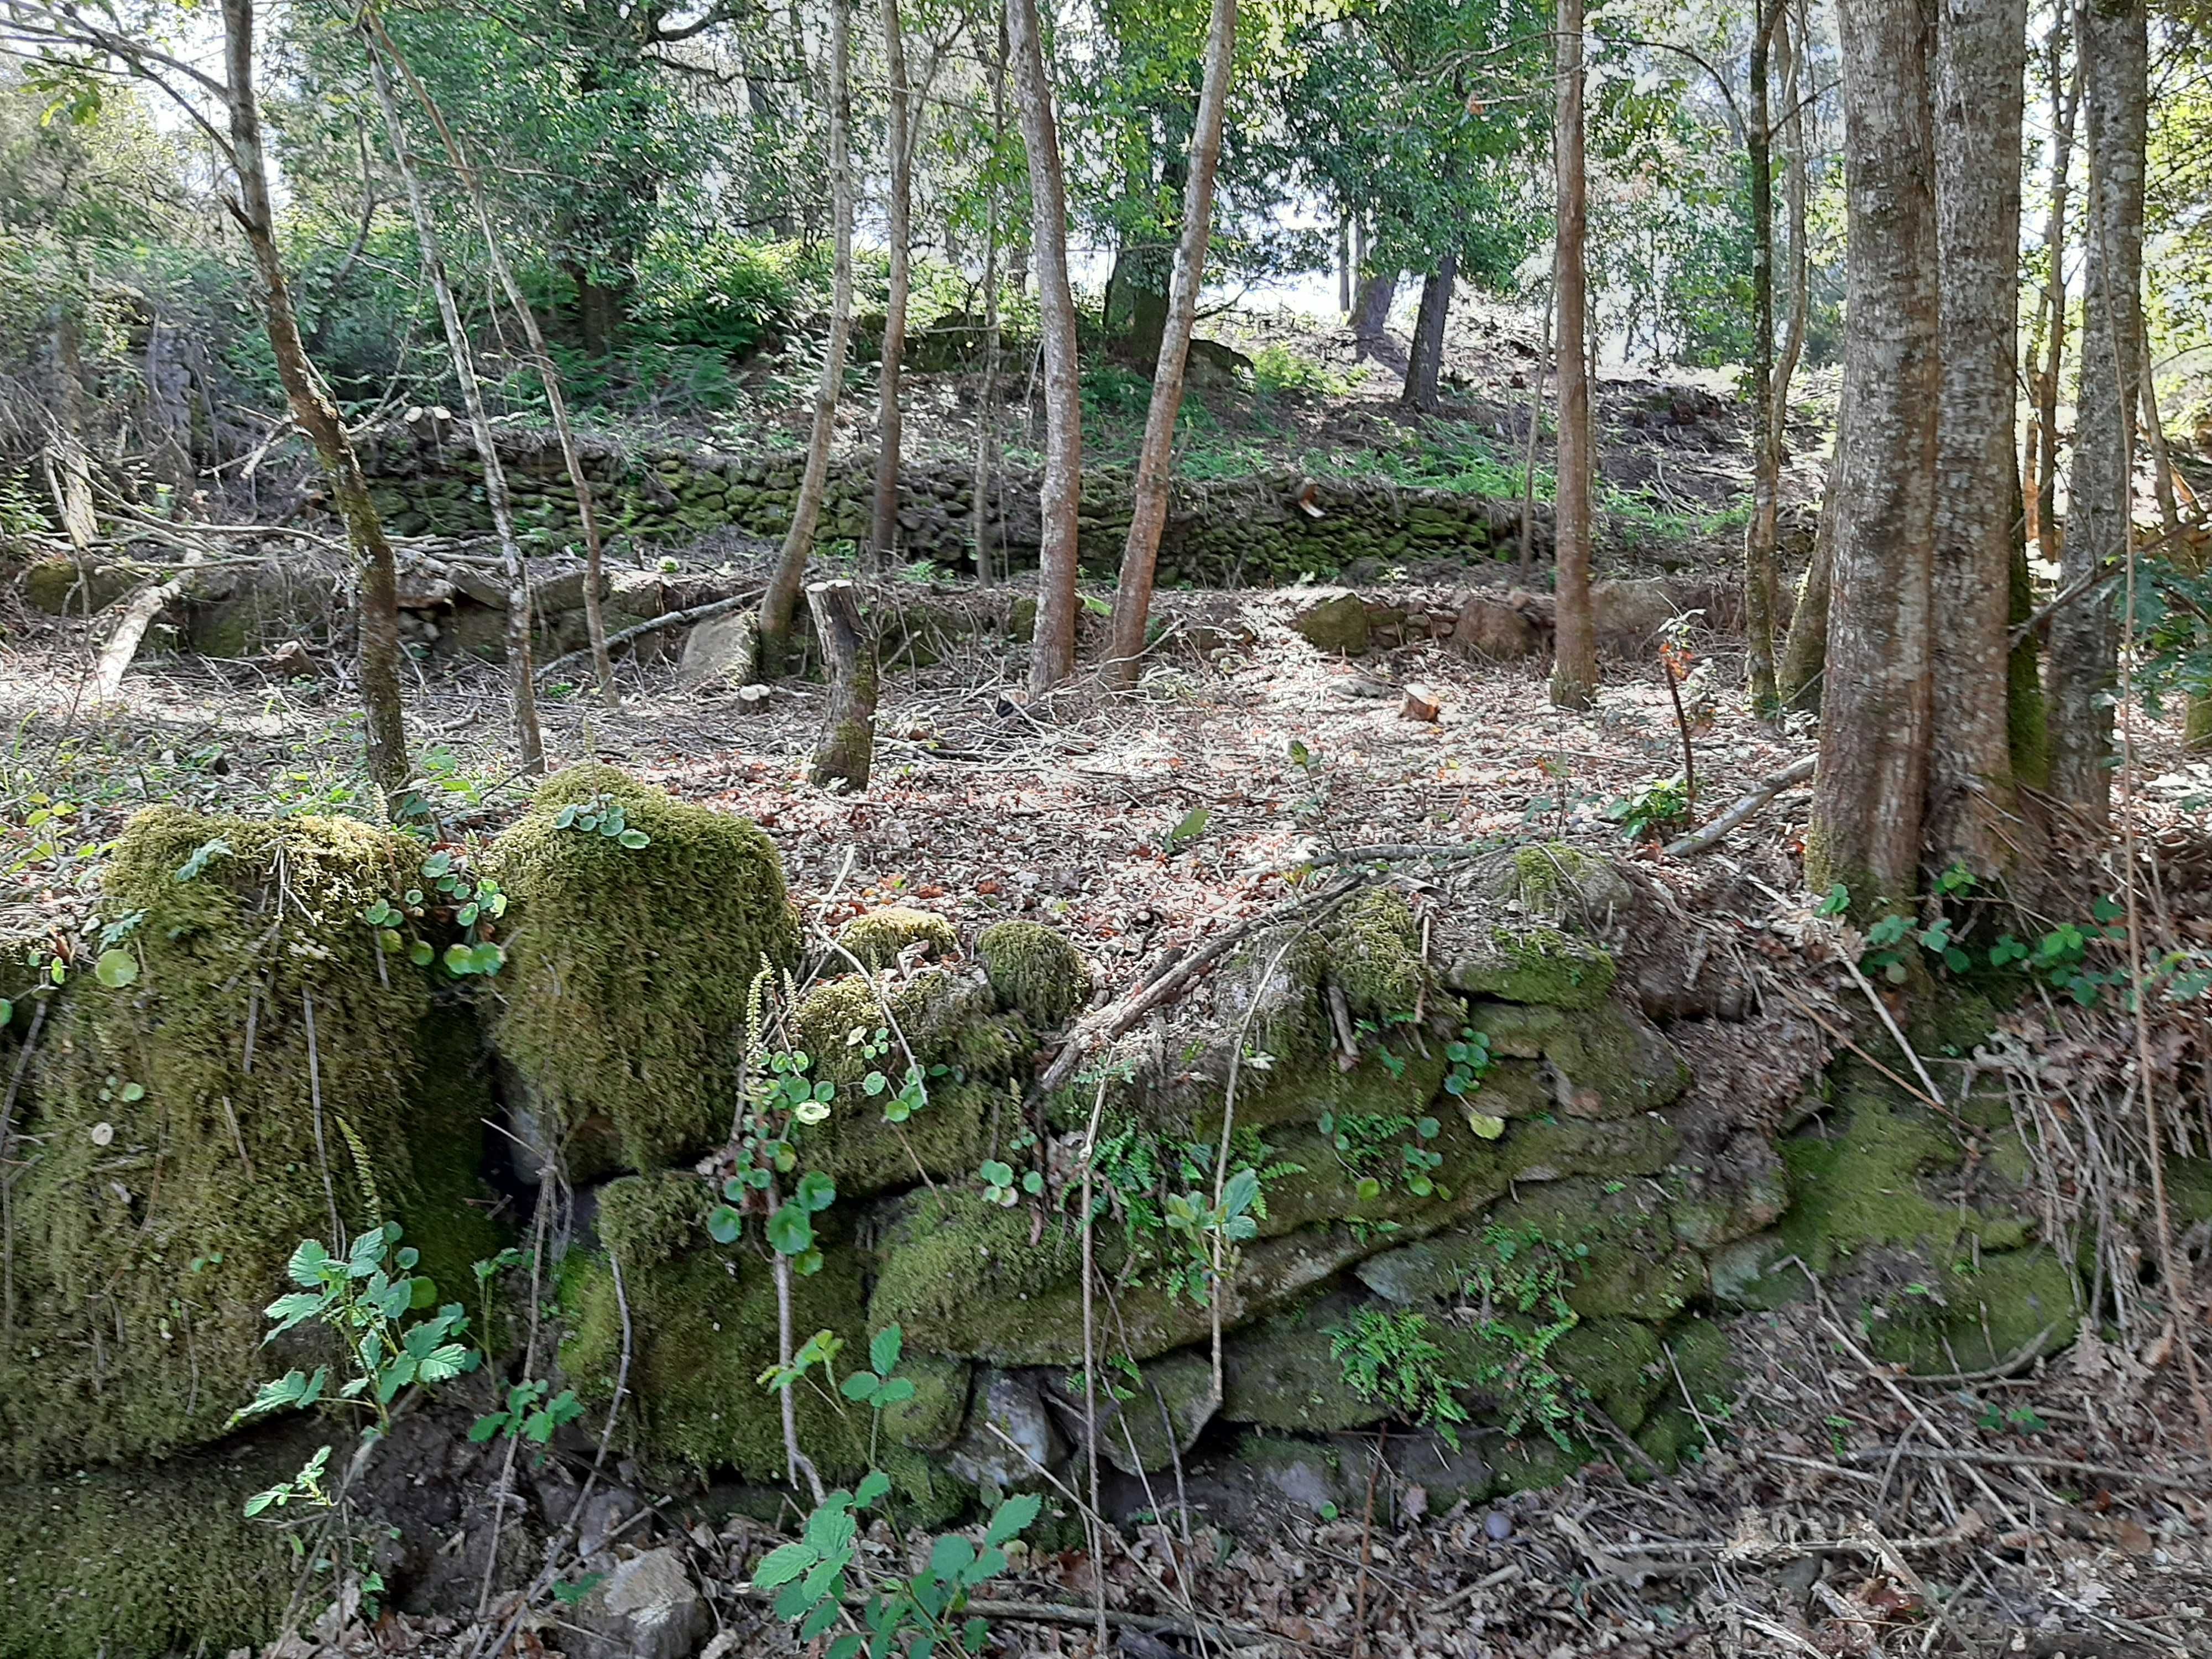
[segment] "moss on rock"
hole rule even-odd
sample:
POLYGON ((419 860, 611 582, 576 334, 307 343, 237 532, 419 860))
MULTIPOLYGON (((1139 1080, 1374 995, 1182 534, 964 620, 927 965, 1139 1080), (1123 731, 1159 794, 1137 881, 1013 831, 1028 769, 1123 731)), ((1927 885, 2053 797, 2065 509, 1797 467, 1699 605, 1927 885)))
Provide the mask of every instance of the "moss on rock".
POLYGON ((531 811, 500 837, 498 873, 518 907, 495 1036, 526 1088, 568 1131, 598 1117, 611 1124, 623 1160, 633 1170, 653 1170, 697 1153, 726 1134, 736 1093, 750 981, 763 966, 781 969, 795 957, 799 939, 775 848, 749 821, 679 802, 608 767, 586 764, 562 773, 541 787, 531 811), (559 811, 600 797, 621 804, 630 827, 651 837, 641 848, 556 824, 559 811))
POLYGON ((1688 1070, 1667 1039, 1650 1023, 1610 999, 1595 1008, 1582 1010, 1510 1003, 1480 1004, 1470 1012, 1470 1024, 1489 1037, 1493 1052, 1506 1057, 1545 1059, 1560 1109, 1577 1117, 1616 1118, 1657 1109, 1677 1100, 1689 1084, 1688 1070))
POLYGON ((1394 888, 1370 888, 1358 895, 1329 930, 1326 967, 1329 981, 1342 992, 1352 1015, 1379 1023, 1409 1017, 1420 1004, 1428 977, 1421 953, 1419 928, 1406 896, 1394 888))
POLYGON ((852 919, 838 930, 837 941, 866 969, 892 967, 910 946, 921 946, 918 957, 933 960, 957 954, 958 939, 951 922, 940 915, 905 906, 887 906, 852 919))
MULTIPOLYGON (((786 1474, 780 1402, 757 1379, 778 1361, 778 1310, 772 1267, 745 1246, 723 1252, 705 1243, 703 1224, 713 1192, 699 1177, 681 1172, 615 1180, 601 1194, 600 1233, 621 1266, 633 1353, 622 1431, 647 1457, 701 1471, 728 1470, 748 1480, 778 1480, 786 1474)), ((596 1405, 611 1401, 625 1343, 621 1300, 605 1255, 571 1255, 560 1276, 570 1334, 560 1350, 560 1364, 581 1399, 596 1405)), ((828 1328, 864 1353, 859 1261, 852 1249, 825 1237, 822 1271, 793 1277, 793 1328, 799 1340, 828 1328)), ((865 1433, 814 1390, 802 1386, 795 1394, 799 1443, 827 1479, 846 1479, 865 1461, 865 1433)))
POLYGON ((1087 1004, 1094 990, 1091 969, 1079 951, 1061 934, 1041 924, 1017 920, 994 923, 977 935, 976 953, 984 966, 991 988, 1003 1006, 1018 1012, 1038 1030, 1049 1030, 1064 1024, 1087 1004))
POLYGON ((245 1498, 295 1474, 314 1445, 296 1434, 124 1470, 82 1470, 0 1489, 0 1659, 158 1659, 161 1655, 252 1649, 276 1636, 299 1570, 286 1532, 243 1517, 245 1498))
POLYGON ((288 1360, 263 1348, 264 1305, 286 1287, 285 1264, 300 1241, 380 1216, 398 1219, 423 1253, 422 1270, 452 1291, 469 1283, 469 1263, 498 1242, 474 1201, 485 1099, 471 1037, 459 1021, 432 1025, 427 978, 380 953, 362 908, 399 890, 420 860, 412 842, 351 820, 304 817, 270 823, 156 810, 132 822, 105 872, 110 914, 138 916, 105 984, 89 972, 74 978, 41 1045, 25 1130, 38 1154, 21 1172, 15 1198, 14 1297, 0 1325, 0 1466, 20 1472, 165 1452, 212 1439, 260 1382, 288 1360))
POLYGON ((1595 1009, 1607 1000, 1615 979, 1615 966, 1609 953, 1553 927, 1516 927, 1500 925, 1473 942, 1448 970, 1444 980, 1455 991, 1512 1002, 1581 1010, 1595 1009))

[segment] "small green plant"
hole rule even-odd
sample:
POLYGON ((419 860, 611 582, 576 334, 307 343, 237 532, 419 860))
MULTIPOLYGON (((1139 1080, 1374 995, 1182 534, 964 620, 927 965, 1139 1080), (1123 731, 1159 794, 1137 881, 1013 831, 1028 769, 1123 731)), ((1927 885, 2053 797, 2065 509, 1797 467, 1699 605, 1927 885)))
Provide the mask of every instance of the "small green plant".
POLYGON ((1255 1237, 1261 1183, 1257 1170, 1245 1166, 1227 1177, 1218 1205, 1205 1190, 1169 1194, 1162 1212, 1167 1236, 1176 1253, 1167 1271, 1166 1289, 1170 1300, 1181 1294, 1200 1307, 1209 1306, 1218 1290, 1215 1250, 1218 1239, 1220 1249, 1218 1273, 1223 1278, 1233 1274, 1239 1255, 1234 1247, 1255 1237))
POLYGON ((554 819, 554 828, 599 836, 629 849, 640 849, 650 844, 650 836, 628 826, 623 803, 604 793, 596 793, 586 801, 563 806, 554 819))
POLYGON ((2049 1425, 2032 1407, 2003 1407, 1995 1402, 1984 1402, 1977 1418, 1978 1426, 1987 1431, 2010 1431, 2025 1436, 2045 1432, 2049 1425))
POLYGON ((1354 1180, 1356 1198, 1362 1203, 1381 1199, 1395 1176, 1416 1196, 1450 1198, 1450 1191, 1435 1182, 1433 1173, 1442 1166, 1443 1158, 1426 1146, 1441 1133, 1441 1123, 1434 1116, 1324 1112, 1316 1123, 1321 1133, 1328 1139, 1340 1164, 1354 1180))
MULTIPOLYGON (((842 1620, 855 1620, 864 1629, 848 1630, 829 1644, 824 1659, 879 1659, 892 1654, 925 1659, 939 1653, 981 1654, 990 1638, 985 1620, 962 1616, 975 1592, 1008 1567, 1007 1548, 1040 1513, 1040 1499, 1027 1494, 1006 1498, 992 1516, 981 1548, 955 1533, 933 1540, 923 1569, 909 1575, 885 1570, 882 1562, 903 1562, 910 1554, 889 1503, 894 1486, 890 1477, 872 1466, 854 1488, 823 1493, 796 1539, 769 1552, 753 1570, 753 1588, 775 1593, 773 1610, 804 1644, 826 1637, 842 1620), (862 1517, 872 1511, 882 1518, 902 1547, 887 1553, 861 1549, 862 1517)), ((832 1400, 870 1409, 869 1460, 873 1464, 884 1411, 914 1395, 913 1383, 896 1375, 902 1356, 902 1332, 894 1325, 878 1334, 870 1344, 869 1367, 836 1382, 834 1365, 843 1344, 826 1331, 808 1340, 788 1366, 773 1368, 762 1380, 772 1392, 796 1387, 818 1367, 833 1387, 832 1400)))
POLYGON ((453 978, 495 975, 504 964, 504 951, 493 936, 507 908, 507 897, 495 878, 475 870, 466 850, 442 847, 426 854, 418 869, 419 885, 409 888, 395 900, 380 898, 363 908, 360 919, 376 933, 380 947, 388 955, 404 954, 416 967, 428 968, 438 963, 453 978), (459 933, 441 953, 424 933, 425 927, 459 933))
POLYGON ((1604 816, 1621 825, 1624 836, 1631 841, 1652 842, 1687 823, 1691 807, 1688 788, 1683 775, 1679 773, 1669 779, 1649 781, 1607 805, 1604 816))
POLYGON ((1331 1332, 1331 1352, 1342 1369, 1344 1382, 1362 1399, 1386 1407, 1396 1418, 1432 1429, 1455 1450, 1459 1449, 1457 1428, 1468 1416, 1455 1396, 1470 1384, 1449 1374, 1444 1350, 1429 1336, 1430 1325, 1425 1316, 1411 1311, 1387 1311, 1371 1308, 1360 1310, 1350 1324, 1331 1332))
POLYGON ((1261 347, 1251 355, 1254 387, 1263 395, 1289 394, 1319 397, 1337 397, 1349 392, 1351 383, 1346 378, 1278 343, 1261 347))
POLYGON ((1472 1300, 1474 1328, 1494 1352, 1479 1365, 1469 1384, 1496 1395, 1501 1405, 1501 1425, 1508 1435, 1534 1426, 1565 1450, 1571 1448, 1569 1429, 1583 1417, 1580 1392, 1548 1359, 1554 1345, 1580 1322, 1568 1299, 1567 1255, 1587 1255, 1587 1246, 1558 1247, 1532 1229, 1514 1229, 1492 1224, 1482 1234, 1486 1248, 1462 1283, 1462 1293, 1472 1300))
POLYGON ((1043 1193, 1045 1184, 1042 1174, 1033 1169, 1024 1172, 1018 1177, 1011 1165, 1000 1160, 994 1159, 985 1161, 979 1171, 979 1177, 984 1184, 986 1201, 1009 1208, 1018 1204, 1023 1193, 1036 1197, 1043 1193))
POLYGON ((556 1430, 581 1417, 584 1409, 572 1390, 564 1389, 549 1398, 550 1385, 542 1380, 530 1380, 510 1386, 503 1408, 477 1418, 469 1432, 470 1441, 479 1443, 509 1436, 540 1447, 549 1445, 556 1430))

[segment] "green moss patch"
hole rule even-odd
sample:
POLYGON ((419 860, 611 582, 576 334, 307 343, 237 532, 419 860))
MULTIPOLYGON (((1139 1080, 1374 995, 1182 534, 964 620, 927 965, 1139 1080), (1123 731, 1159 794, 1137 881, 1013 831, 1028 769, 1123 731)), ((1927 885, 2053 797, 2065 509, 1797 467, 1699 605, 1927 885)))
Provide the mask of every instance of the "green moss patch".
POLYGON ((893 966, 909 948, 918 946, 917 958, 933 959, 955 956, 958 948, 957 933, 946 918, 908 907, 890 905, 854 918, 838 930, 837 941, 864 969, 873 969, 893 966))
POLYGON ((1583 1010, 1596 1008, 1607 1000, 1615 980, 1615 965, 1608 952, 1552 927, 1516 927, 1501 925, 1472 943, 1447 971, 1446 982, 1462 993, 1513 1002, 1583 1010))
POLYGON ((726 1135, 737 1090, 750 981, 764 964, 781 970, 796 957, 798 933, 775 848, 750 822, 677 801, 605 766, 586 765, 564 772, 541 787, 532 811, 501 836, 496 865, 520 916, 498 988, 505 994, 495 1039, 534 1099, 566 1131, 599 1118, 611 1125, 623 1161, 633 1170, 653 1170, 695 1155, 726 1135), (622 803, 629 826, 651 837, 646 847, 625 847, 599 835, 556 827, 558 811, 600 795, 622 803))
POLYGON ((473 1040, 463 1022, 433 1021, 428 980, 398 959, 381 959, 362 908, 397 891, 420 860, 412 842, 350 820, 300 817, 271 823, 161 811, 136 819, 118 842, 105 878, 109 914, 137 917, 106 977, 77 975, 42 1040, 23 1143, 35 1148, 14 1194, 13 1295, 0 1331, 0 1466, 22 1472, 164 1452, 212 1439, 262 1380, 303 1358, 263 1349, 264 1306, 286 1286, 284 1264, 301 1240, 390 1216, 423 1251, 423 1269, 451 1294, 470 1283, 469 1262, 495 1247, 476 1179, 486 1099, 473 1040))
POLYGON ((1094 986, 1090 968, 1071 943, 1054 930, 1036 923, 1017 920, 995 923, 978 934, 975 951, 984 966, 990 986, 1002 1006, 1018 1013, 1038 1030, 1050 1030, 1066 1023, 1089 1002, 1094 986))

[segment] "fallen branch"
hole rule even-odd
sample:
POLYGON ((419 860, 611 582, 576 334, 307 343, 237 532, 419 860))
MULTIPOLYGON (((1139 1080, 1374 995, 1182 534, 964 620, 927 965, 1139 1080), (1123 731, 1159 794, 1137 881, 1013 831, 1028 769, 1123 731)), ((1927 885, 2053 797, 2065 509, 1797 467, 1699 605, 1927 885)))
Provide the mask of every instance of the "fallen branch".
POLYGON ((1066 1085, 1086 1054, 1097 1045, 1116 1039, 1248 937, 1298 915, 1334 905, 1365 884, 1368 878, 1363 873, 1344 877, 1316 894, 1305 896, 1231 929, 1184 957, 1149 982, 1142 982, 1115 1001, 1080 1020, 1038 1082, 1031 1099, 1046 1097, 1066 1085))
POLYGON ((1668 857, 1684 857, 1706 850, 1717 843, 1730 831, 1749 820, 1785 789, 1814 775, 1817 766, 1817 754, 1802 757, 1765 779, 1703 828, 1668 842, 1664 850, 1668 857))
POLYGON ((101 648, 95 666, 90 698, 94 707, 109 703, 118 696, 122 679, 134 660, 146 630, 163 609, 181 593, 185 575, 197 562, 191 560, 164 580, 147 586, 137 592, 122 609, 113 632, 101 648))
MULTIPOLYGON (((608 636, 605 642, 609 651, 660 630, 708 620, 757 602, 761 595, 756 592, 730 597, 656 617, 608 636)), ((542 681, 562 670, 587 660, 592 653, 588 647, 551 659, 537 670, 537 678, 542 681)))
POLYGON ((2212 1480, 2212 1471, 2200 1470, 2186 1475, 2171 1475, 2072 1460, 1936 1447, 1906 1447, 1902 1449, 1877 1448, 1858 1449, 1847 1454, 1853 1462, 1868 1462, 1900 1455, 1930 1462, 2065 1473, 2202 1494, 2212 1480))

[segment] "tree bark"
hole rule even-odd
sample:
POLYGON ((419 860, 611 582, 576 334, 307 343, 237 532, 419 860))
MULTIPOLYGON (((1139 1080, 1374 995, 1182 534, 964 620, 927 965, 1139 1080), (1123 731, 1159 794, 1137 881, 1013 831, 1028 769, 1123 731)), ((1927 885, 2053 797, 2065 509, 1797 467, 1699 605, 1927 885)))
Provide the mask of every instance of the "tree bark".
POLYGON ((620 693, 614 679, 601 592, 604 558, 594 497, 580 455, 556 363, 538 322, 507 259, 481 179, 427 87, 417 77, 374 12, 368 14, 378 46, 405 81, 438 134, 449 163, 464 188, 484 239, 489 264, 522 330, 544 388, 549 411, 572 488, 586 551, 585 605, 589 653, 603 703, 611 709, 620 707, 620 693))
POLYGON ((871 770, 878 693, 878 669, 873 640, 864 629, 854 583, 837 580, 812 583, 805 590, 828 672, 829 691, 823 725, 811 759, 810 776, 817 787, 838 782, 854 793, 866 788, 871 770))
POLYGON ((1436 271, 1425 276, 1401 398, 1404 407, 1425 412, 1434 410, 1438 405, 1444 331, 1456 275, 1457 254, 1455 251, 1443 255, 1436 271))
POLYGON ((1398 277, 1395 272, 1378 272, 1364 276, 1358 288, 1350 320, 1358 356, 1382 356, 1389 314, 1395 300, 1398 277))
POLYGON ((887 145, 889 152, 889 197, 887 216, 890 264, 885 321, 880 358, 878 444, 870 546, 872 559, 880 563, 891 558, 897 537, 897 512, 902 444, 901 383, 911 279, 910 220, 913 147, 911 107, 899 0, 883 0, 881 8, 889 94, 887 145))
MULTIPOLYGON (((2075 450, 2061 571, 2062 584, 2118 565, 2127 551, 2131 516, 2141 331, 2140 291, 2147 120, 2147 19, 2142 0, 2093 0, 2081 11, 2084 116, 2089 160, 2089 218, 2075 450)), ((2048 664, 2052 792, 2094 828, 2109 820, 2112 708, 2119 634, 2114 603, 2094 593, 2060 610, 2051 623, 2048 664)))
POLYGON ((2057 510, 2059 386, 2068 324, 2064 263, 2070 167, 2081 88, 2079 53, 2069 82, 2064 70, 2067 9, 2062 6, 2053 24, 2049 52, 2054 135, 2050 170, 2049 200, 2044 237, 2047 270, 2040 307, 2044 314, 2044 352, 2040 373, 2034 373, 2036 445, 2035 536, 2039 556, 2045 566, 2057 567, 2060 559, 2060 529, 2057 510))
POLYGON ((1940 277, 1939 342, 1941 365, 1933 581, 1932 718, 1926 847, 1932 869, 1962 863, 1985 878, 2011 873, 2021 843, 2008 826, 2019 818, 2008 732, 2010 573, 2020 502, 2016 424, 2021 187, 2027 0, 1938 0, 1934 121, 1940 277))
POLYGON ((1806 0, 1795 0, 1794 10, 1786 9, 1777 27, 1776 41, 1784 112, 1780 129, 1785 153, 1785 204, 1789 223, 1790 301, 1786 329, 1775 372, 1772 395, 1774 429, 1778 444, 1787 432, 1790 388, 1801 359, 1809 319, 1809 278, 1808 142, 1801 81, 1810 28, 1806 0))
POLYGON ((1770 719, 1778 708, 1775 657, 1778 581, 1776 569, 1781 434, 1774 395, 1776 352, 1772 134, 1769 85, 1771 38, 1782 27, 1784 0, 1771 0, 1755 13, 1750 64, 1746 137, 1750 169, 1753 299, 1752 386, 1754 428, 1753 504, 1745 538, 1745 607, 1749 691, 1754 714, 1770 719))
POLYGON ((58 508, 62 529, 76 552, 82 557, 100 535, 86 435, 85 398, 78 318, 65 301, 54 307, 52 314, 52 361, 54 408, 50 449, 57 483, 58 508))
MULTIPOLYGON (((1000 200, 996 178, 986 181, 985 257, 983 277, 984 328, 982 377, 979 398, 970 513, 979 581, 989 586, 994 579, 988 539, 990 521, 996 516, 1003 526, 1001 492, 996 486, 996 381, 1000 349, 1000 200)), ((1002 144, 1006 126, 1006 84, 1008 51, 1006 28, 1002 9, 995 53, 990 65, 993 119, 992 153, 995 155, 1002 144)), ((1003 560, 1003 528, 1000 549, 1003 560)))
POLYGON ((1843 883, 1860 908, 1909 896, 1917 887, 1928 767, 1938 362, 1937 239, 1927 16, 1893 0, 1839 0, 1849 247, 1844 380, 1839 429, 1843 471, 1834 547, 1819 766, 1806 854, 1808 876, 1816 887, 1843 883))
POLYGON ((1586 199, 1583 119, 1583 0, 1561 0, 1558 13, 1555 149, 1557 210, 1554 285, 1558 316, 1556 355, 1559 378, 1555 503, 1556 653, 1551 700, 1562 708, 1587 708, 1595 702, 1598 679, 1590 592, 1592 524, 1592 444, 1589 362, 1586 340, 1589 307, 1585 264, 1586 199))
POLYGON ((391 805, 410 777, 400 683, 396 569, 391 548, 341 413, 304 349, 277 246, 253 79, 254 0, 222 0, 228 120, 240 196, 230 210, 245 235, 263 286, 263 314, 272 356, 291 413, 317 453, 361 573, 358 665, 366 707, 365 749, 369 775, 391 805))
POLYGON ((1547 291, 1541 320, 1539 349, 1532 373, 1528 424, 1526 434, 1518 551, 1518 573, 1524 585, 1533 580, 1535 488, 1534 471, 1545 397, 1545 386, 1547 362, 1553 349, 1553 295, 1547 291))
POLYGON ((1212 0, 1201 86, 1183 195, 1183 216, 1133 493, 1133 514, 1120 570, 1110 632, 1108 678, 1123 689, 1134 684, 1142 653, 1158 551, 1171 489, 1174 433, 1183 392, 1188 349, 1204 276, 1219 150, 1236 36, 1237 0, 1212 0))
POLYGON ((772 677, 782 673, 797 605, 817 529, 836 434, 836 416, 843 380, 852 319, 854 191, 849 151, 850 89, 848 0, 830 0, 828 133, 833 219, 833 299, 823 368, 816 395, 808 453, 778 563, 763 599, 758 628, 763 676, 772 677))
POLYGON ((1826 477, 1812 555, 1798 587, 1791 622, 1778 666, 1778 692, 1784 707, 1815 713, 1820 708, 1829 620, 1833 549, 1841 501, 1843 469, 1840 431, 1826 477))
POLYGON ((418 243, 421 270, 434 293, 473 440, 483 469, 484 489, 507 580, 506 638, 511 708, 521 771, 530 775, 544 771, 544 744, 537 713, 532 656, 530 591, 527 573, 515 532, 511 500, 469 342, 447 271, 434 215, 410 153, 403 114, 387 65, 368 25, 362 25, 362 38, 394 160, 406 192, 418 243))
POLYGON ((1008 0, 1009 41, 1030 182, 1033 264, 1037 283, 1047 432, 1041 489, 1040 598, 1032 647, 1029 690, 1041 696, 1068 678, 1073 671, 1079 544, 1078 523, 1082 473, 1079 383, 1075 308, 1069 281, 1066 247, 1067 212, 1051 83, 1045 59, 1036 0, 1008 0))

